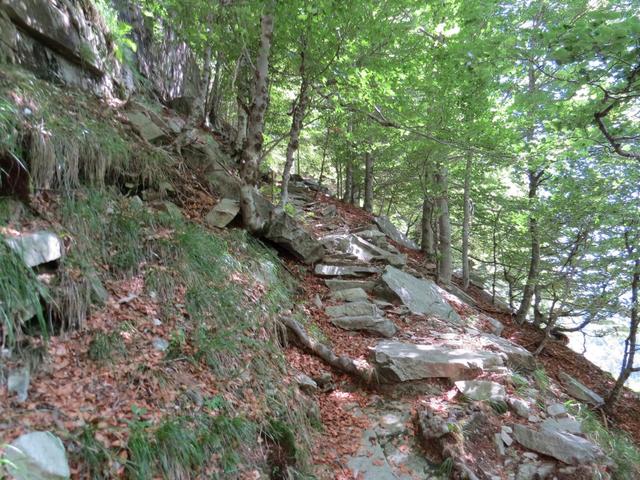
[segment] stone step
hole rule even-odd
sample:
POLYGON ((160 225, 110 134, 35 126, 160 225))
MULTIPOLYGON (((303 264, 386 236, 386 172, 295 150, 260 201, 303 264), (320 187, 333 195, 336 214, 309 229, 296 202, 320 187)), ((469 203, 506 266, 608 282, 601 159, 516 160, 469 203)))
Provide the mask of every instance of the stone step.
POLYGON ((395 324, 390 320, 381 316, 362 315, 360 316, 343 316, 330 319, 333 324, 345 330, 356 331, 364 331, 377 334, 388 338, 393 336, 397 331, 395 324))
POLYGON ((496 353, 463 349, 452 349, 442 346, 404 343, 397 341, 384 341, 379 343, 374 347, 371 360, 377 371, 381 380, 388 382, 400 382, 432 378, 449 378, 456 380, 477 377, 484 369, 503 365, 502 357, 496 353))
POLYGON ((377 306, 367 301, 361 301, 357 302, 352 302, 339 305, 325 307, 325 311, 329 316, 334 318, 350 316, 380 316, 383 314, 377 306))
POLYGON ((334 292, 330 297, 335 300, 339 300, 349 302, 368 301, 368 296, 365 290, 361 288, 357 287, 355 288, 345 289, 334 292))
POLYGON ((364 264, 365 265, 357 265, 343 266, 339 265, 317 264, 314 271, 316 275, 329 277, 352 276, 360 276, 381 273, 379 268, 364 264))
POLYGON ((336 279, 326 279, 325 284, 330 290, 335 291, 346 290, 344 289, 361 288, 366 292, 370 292, 374 289, 377 284, 377 281, 367 280, 358 280, 336 279))

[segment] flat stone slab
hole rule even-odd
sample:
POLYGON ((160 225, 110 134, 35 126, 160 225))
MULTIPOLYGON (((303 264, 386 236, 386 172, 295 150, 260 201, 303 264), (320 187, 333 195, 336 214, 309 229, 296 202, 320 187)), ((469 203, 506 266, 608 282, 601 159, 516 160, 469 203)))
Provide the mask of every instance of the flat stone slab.
POLYGON ((5 238, 6 244, 21 257, 27 266, 33 267, 60 259, 62 255, 62 242, 58 236, 50 232, 44 231, 41 231, 28 234, 24 234, 18 237, 5 238))
POLYGON ((501 356, 492 352, 476 351, 461 349, 451 349, 441 346, 412 344, 395 341, 384 341, 377 343, 372 352, 372 361, 382 379, 389 382, 399 382, 432 378, 449 378, 456 379, 473 378, 487 368, 504 365, 501 356))
POLYGON ((414 242, 401 233, 389 219, 383 216, 378 217, 373 217, 376 224, 380 229, 383 232, 393 240, 405 247, 415 250, 419 249, 418 245, 414 242))
POLYGON ((341 316, 343 317, 332 318, 331 322, 335 325, 345 330, 356 331, 365 331, 377 334, 387 338, 391 337, 397 332, 397 328, 391 320, 381 316, 341 316))
POLYGON ((352 302, 339 305, 331 306, 325 308, 325 312, 331 317, 359 316, 363 316, 367 315, 372 316, 380 316, 381 312, 376 305, 365 301, 361 301, 359 302, 352 302))
POLYGON ((236 199, 224 198, 205 216, 205 221, 210 225, 220 228, 224 228, 237 216, 240 211, 240 203, 236 199))
POLYGON ((576 399, 590 404, 598 407, 604 403, 604 399, 579 381, 567 374, 561 371, 559 378, 565 389, 568 394, 576 399))
POLYGON ((346 290, 344 289, 360 288, 367 292, 371 292, 376 286, 377 282, 369 280, 359 280, 337 279, 325 279, 325 284, 330 290, 335 291, 346 290))
POLYGON ((539 432, 528 428, 523 425, 518 424, 514 426, 514 439, 525 448, 554 458, 564 463, 571 465, 578 465, 597 462, 603 464, 609 461, 600 448, 591 442, 581 437, 567 433, 563 433, 545 430, 539 432))
POLYGON ((133 112, 125 112, 128 120, 141 137, 150 142, 152 142, 165 136, 165 132, 143 113, 138 111, 133 112))
POLYGON ((332 298, 336 300, 340 300, 349 302, 353 302, 364 301, 368 300, 368 296, 364 289, 357 287, 337 291, 332 294, 332 298))
POLYGON ((457 324, 462 324, 462 319, 442 297, 436 284, 430 280, 420 279, 391 266, 387 266, 384 273, 381 278, 384 285, 396 295, 410 310, 413 314, 423 314, 432 315, 444 320, 447 320, 457 324))
POLYGON ((65 480, 70 478, 70 471, 64 446, 59 438, 48 432, 32 432, 21 435, 5 449, 5 457, 10 463, 6 466, 11 476, 17 480, 32 480, 36 479, 49 480, 65 480))
POLYGON ((582 427, 582 423, 575 419, 570 417, 562 417, 558 418, 549 418, 545 420, 541 424, 541 429, 550 431, 559 432, 565 432, 578 435, 583 433, 582 427))
POLYGON ((363 265, 361 266, 341 266, 337 265, 317 264, 314 271, 316 275, 333 277, 338 276, 355 276, 379 273, 380 271, 377 267, 363 265))
POLYGON ((492 381, 476 380, 469 381, 456 381, 455 385, 462 394, 472 400, 479 401, 504 401, 506 396, 505 388, 501 384, 492 381))

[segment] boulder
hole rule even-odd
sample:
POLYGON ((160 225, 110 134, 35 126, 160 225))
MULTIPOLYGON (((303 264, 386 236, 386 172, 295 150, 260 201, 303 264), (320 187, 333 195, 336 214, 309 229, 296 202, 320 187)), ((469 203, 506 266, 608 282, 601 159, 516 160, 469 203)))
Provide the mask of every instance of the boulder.
POLYGON ((205 220, 209 225, 220 228, 224 228, 237 216, 240 211, 240 205, 237 200, 226 198, 224 198, 206 215, 205 220))
POLYGON ((527 449, 552 457, 564 463, 571 465, 577 465, 597 462, 608 463, 608 460, 600 448, 591 442, 581 437, 567 433, 562 433, 548 430, 536 431, 518 424, 514 426, 514 437, 517 442, 527 449))
POLYGON ((141 111, 134 111, 125 113, 129 122, 139 135, 148 142, 152 142, 163 138, 166 134, 160 127, 141 111))
POLYGON ((567 412, 566 408, 563 404, 559 403, 555 403, 548 406, 547 406, 546 410, 548 415, 552 417, 555 417, 566 416, 568 412, 567 412))
POLYGON ((376 281, 362 280, 331 279, 326 279, 325 284, 329 289, 335 292, 347 289, 360 288, 366 292, 371 292, 376 285, 376 281))
POLYGON ((541 423, 541 429, 554 432, 565 432, 578 435, 583 433, 582 428, 582 423, 575 419, 570 417, 561 417, 559 418, 549 418, 545 420, 541 423))
POLYGON ((356 287, 337 291, 332 294, 332 298, 336 300, 340 300, 350 302, 367 301, 368 297, 367 293, 362 288, 356 287))
POLYGON ((568 394, 576 399, 598 407, 604 403, 604 399, 576 379, 563 372, 560 372, 559 379, 564 386, 567 393, 568 394))
POLYGON ((360 265, 356 266, 352 265, 348 266, 317 264, 315 268, 314 273, 319 276, 327 276, 331 277, 340 276, 355 276, 379 273, 380 270, 376 267, 365 265, 360 265))
POLYGON ((26 401, 28 396, 28 391, 30 383, 30 374, 29 369, 23 368, 12 371, 7 378, 7 386, 9 393, 14 393, 18 402, 22 403, 26 401))
POLYGON ((363 301, 359 302, 352 302, 344 304, 326 307, 325 312, 331 317, 360 316, 366 315, 375 316, 380 316, 381 312, 377 307, 377 306, 368 302, 363 301))
POLYGON ((381 379, 390 382, 397 382, 442 377, 454 379, 472 378, 480 374, 484 368, 503 365, 502 358, 498 355, 490 352, 476 351, 461 349, 451 349, 441 346, 412 344, 395 341, 385 341, 377 343, 372 352, 372 362, 379 374, 381 379))
POLYGON ((522 399, 515 397, 509 397, 506 401, 509 407, 519 416, 523 418, 528 419, 531 413, 531 408, 530 403, 522 399))
POLYGON ((415 250, 420 250, 417 244, 411 240, 410 240, 398 230, 392 222, 386 217, 382 216, 378 217, 373 217, 376 224, 380 229, 383 232, 389 237, 401 245, 407 248, 415 250))
POLYGON ((288 251, 304 263, 311 264, 316 262, 323 258, 325 251, 321 243, 302 227, 302 225, 289 215, 284 212, 280 212, 274 215, 270 215, 269 220, 265 229, 262 233, 263 237, 288 251))
POLYGON ((61 239, 56 235, 50 232, 44 231, 40 231, 29 234, 24 234, 18 237, 5 238, 6 244, 21 257, 27 266, 33 267, 60 259, 62 255, 63 248, 61 239))
POLYGON ((449 304, 443 300, 438 288, 433 281, 417 278, 396 268, 388 265, 381 278, 383 284, 405 305, 415 314, 422 314, 431 315, 457 324, 461 324, 462 320, 449 304))
POLYGON ((18 480, 62 480, 70 478, 70 471, 64 446, 59 438, 49 432, 31 432, 20 436, 6 448, 5 457, 8 462, 7 469, 12 477, 18 480))
POLYGON ((500 352, 505 359, 507 364, 513 369, 531 371, 535 369, 535 358, 529 351, 505 338, 487 333, 482 333, 479 338, 482 348, 486 348, 500 352))
POLYGON ((476 380, 469 381, 456 381, 455 385, 462 394, 472 400, 479 401, 498 401, 502 402, 505 400, 506 394, 505 388, 500 384, 492 381, 476 380))
POLYGON ((295 383, 296 382, 300 389, 306 393, 311 394, 317 392, 319 389, 318 384, 312 379, 304 373, 299 373, 294 376, 295 383))

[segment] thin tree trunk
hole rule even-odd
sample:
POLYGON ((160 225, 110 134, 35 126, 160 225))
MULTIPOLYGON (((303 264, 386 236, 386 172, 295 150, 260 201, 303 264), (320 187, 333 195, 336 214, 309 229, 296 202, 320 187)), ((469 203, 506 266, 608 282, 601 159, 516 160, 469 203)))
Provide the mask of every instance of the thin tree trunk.
MULTIPOLYGON (((538 277, 540 260, 540 245, 538 223, 534 212, 530 210, 529 219, 529 231, 531 244, 529 268, 520 306, 516 314, 516 322, 521 324, 525 321, 531 305, 538 277)), ((530 209, 534 208, 534 202, 537 197, 537 189, 541 178, 544 171, 537 172, 533 170, 528 170, 529 186, 529 192, 528 194, 530 209)))
POLYGON ((471 222, 470 178, 471 177, 472 161, 471 155, 469 156, 466 163, 464 183, 463 204, 463 217, 462 240, 462 271, 463 289, 467 290, 469 286, 470 269, 469 264, 469 241, 471 222))
POLYGON ((440 252, 438 266, 438 279, 442 284, 447 285, 451 284, 452 272, 451 226, 449 214, 448 197, 447 174, 446 169, 442 168, 436 175, 436 184, 438 185, 439 195, 437 200, 439 217, 439 240, 440 252))
POLYGON ((364 195, 364 210, 370 213, 373 211, 373 156, 368 151, 365 155, 365 172, 364 195))
POLYGON ((254 194, 258 182, 259 170, 263 140, 264 119, 269 100, 268 80, 269 66, 269 55, 271 46, 274 22, 273 15, 269 13, 264 13, 261 18, 261 25, 260 44, 257 57, 252 88, 252 103, 249 109, 249 114, 247 130, 247 136, 244 142, 241 155, 240 176, 243 182, 241 189, 241 210, 244 224, 247 229, 253 233, 263 229, 266 219, 259 218, 254 199, 254 194))
POLYGON ((304 65, 304 53, 301 53, 301 60, 300 73, 301 79, 300 90, 292 108, 292 122, 289 135, 289 139, 286 152, 286 159, 282 177, 281 196, 280 203, 281 207, 285 206, 288 200, 288 185, 295 154, 299 146, 299 138, 303 125, 304 115, 305 117, 308 101, 308 95, 307 91, 308 87, 305 76, 304 65))
POLYGON ((425 254, 428 261, 432 261, 435 257, 434 240, 434 234, 432 222, 433 212, 433 201, 426 193, 423 199, 421 230, 421 251, 425 254))
MULTIPOLYGON (((625 341, 625 352, 620 373, 612 390, 606 398, 605 405, 605 411, 610 414, 618 400, 624 385, 633 372, 638 370, 634 366, 635 357, 637 346, 637 335, 640 321, 640 317, 638 309, 638 295, 640 287, 640 259, 635 259, 631 285, 631 297, 630 326, 629 333, 625 341)), ((625 234, 625 240, 628 253, 633 254, 635 250, 628 240, 628 234, 625 234)))
POLYGON ((354 192, 353 169, 353 163, 349 154, 346 160, 346 170, 344 184, 344 196, 343 201, 353 204, 354 200, 354 192))
POLYGON ((203 76, 198 94, 194 100, 189 117, 187 121, 188 128, 192 128, 201 125, 205 119, 205 115, 207 111, 207 101, 209 88, 211 69, 211 59, 212 49, 210 45, 205 48, 205 54, 203 62, 203 76))
POLYGON ((323 149, 322 156, 320 173, 318 182, 319 186, 322 186, 324 172, 325 166, 327 149, 329 137, 329 128, 327 125, 327 128, 323 145, 323 149))

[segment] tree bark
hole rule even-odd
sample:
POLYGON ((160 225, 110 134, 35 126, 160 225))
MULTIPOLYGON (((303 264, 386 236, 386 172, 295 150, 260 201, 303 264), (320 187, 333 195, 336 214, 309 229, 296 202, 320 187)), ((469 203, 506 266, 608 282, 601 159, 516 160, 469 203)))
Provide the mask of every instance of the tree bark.
POLYGON ((432 199, 426 193, 423 199, 421 228, 421 250, 426 256, 427 260, 432 261, 435 257, 434 239, 433 218, 433 213, 434 207, 432 199))
POLYGON ((463 289, 467 290, 469 286, 470 269, 469 264, 469 241, 471 222, 470 178, 471 177, 472 161, 471 155, 467 159, 465 170, 463 201, 463 216, 462 239, 462 273, 463 289))
POLYGON ((353 166, 353 162, 350 156, 348 154, 346 161, 346 169, 344 183, 344 194, 343 201, 353 204, 354 202, 354 185, 353 166))
POLYGON ((451 284, 452 272, 451 229, 449 212, 448 197, 447 172, 445 168, 441 168, 436 175, 436 182, 439 192, 437 202, 439 217, 439 246, 438 279, 442 284, 447 285, 451 284))
POLYGON ((241 155, 240 176, 243 182, 241 190, 241 209, 244 225, 252 233, 259 231, 263 228, 266 220, 259 217, 254 200, 254 192, 258 183, 259 170, 263 141, 264 120, 269 100, 268 80, 269 66, 269 55, 271 46, 274 22, 273 15, 269 13, 264 13, 261 18, 261 24, 260 43, 257 56, 252 89, 252 102, 249 108, 247 135, 244 141, 241 155))
MULTIPOLYGON (((520 306, 516 314, 516 322, 520 324, 524 323, 530 308, 536 285, 538 278, 540 259, 540 245, 538 223, 534 212, 530 210, 529 219, 529 231, 531 244, 530 251, 530 262, 526 281, 520 306)), ((534 203, 537 197, 537 190, 544 170, 537 172, 531 169, 528 171, 529 187, 529 191, 528 196, 530 209, 534 209, 534 203)))
POLYGON ((280 206, 284 207, 288 200, 288 185, 295 154, 299 146, 299 139, 303 124, 308 102, 308 84, 305 76, 304 65, 304 52, 301 52, 301 59, 300 74, 301 78, 300 89, 297 97, 294 101, 292 112, 292 121, 286 153, 286 158, 282 178, 280 206))
POLYGON ((370 213, 373 211, 373 155, 368 152, 365 155, 365 171, 364 194, 364 210, 370 213))

